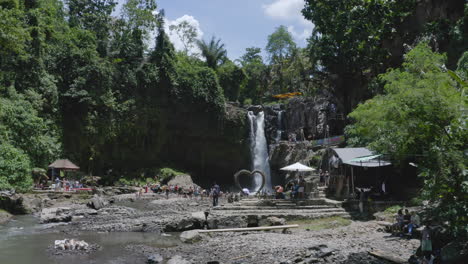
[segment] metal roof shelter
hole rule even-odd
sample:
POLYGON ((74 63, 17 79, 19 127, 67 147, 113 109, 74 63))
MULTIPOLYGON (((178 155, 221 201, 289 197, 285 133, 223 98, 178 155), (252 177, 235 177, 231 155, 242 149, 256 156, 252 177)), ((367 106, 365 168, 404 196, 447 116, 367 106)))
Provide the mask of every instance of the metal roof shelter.
POLYGON ((331 148, 337 155, 341 163, 353 166, 366 167, 377 167, 388 166, 392 164, 387 161, 382 160, 381 157, 383 155, 377 155, 368 149, 366 148, 331 148))
POLYGON ((367 168, 371 167, 375 168, 392 165, 391 163, 382 159, 382 155, 376 154, 370 150, 366 148, 330 148, 334 153, 328 163, 337 168, 338 168, 340 164, 347 165, 351 165, 351 181, 352 191, 354 194, 354 167, 363 167, 367 168))

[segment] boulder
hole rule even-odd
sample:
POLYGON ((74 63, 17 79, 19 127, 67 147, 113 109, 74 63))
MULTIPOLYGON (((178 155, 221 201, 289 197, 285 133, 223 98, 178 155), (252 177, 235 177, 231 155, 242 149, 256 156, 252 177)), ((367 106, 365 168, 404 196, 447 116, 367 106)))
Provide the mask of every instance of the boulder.
POLYGON ((98 210, 108 205, 109 203, 108 201, 100 196, 96 195, 94 195, 92 199, 91 198, 87 205, 89 207, 98 210))
POLYGON ((28 212, 24 206, 23 203, 23 196, 15 193, 6 191, 2 191, 1 193, 0 191, 0 209, 3 209, 14 214, 27 214, 28 212))
POLYGON ((163 257, 159 254, 153 254, 149 256, 146 263, 149 264, 158 264, 163 262, 163 257))
POLYGON ((8 222, 12 217, 13 216, 9 213, 0 209, 0 224, 2 224, 8 222))
POLYGON ((202 221, 203 220, 192 217, 187 217, 174 222, 168 223, 163 229, 167 232, 174 232, 190 230, 201 228, 202 228, 202 221))
POLYGON ((40 219, 41 223, 49 223, 66 222, 70 222, 72 219, 71 208, 69 207, 57 207, 53 208, 46 208, 42 209, 40 216, 40 219))
POLYGON ((197 230, 190 230, 188 231, 184 231, 180 236, 181 241, 185 243, 194 243, 199 241, 202 240, 202 236, 201 235, 197 230))
POLYGON ((186 188, 192 187, 195 185, 190 175, 183 174, 185 175, 179 175, 175 176, 170 180, 168 181, 167 185, 171 185, 175 186, 176 185, 185 189, 186 188))
POLYGON ((185 259, 180 256, 177 255, 171 258, 167 261, 167 264, 191 264, 191 262, 185 259))

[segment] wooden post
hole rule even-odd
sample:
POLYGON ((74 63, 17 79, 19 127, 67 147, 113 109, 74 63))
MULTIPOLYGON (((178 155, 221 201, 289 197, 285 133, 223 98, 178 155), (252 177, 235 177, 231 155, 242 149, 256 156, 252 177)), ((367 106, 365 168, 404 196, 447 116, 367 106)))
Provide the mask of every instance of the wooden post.
POLYGON ((353 166, 351 166, 351 176, 352 190, 353 195, 355 193, 354 190, 355 189, 354 186, 354 179, 353 166))

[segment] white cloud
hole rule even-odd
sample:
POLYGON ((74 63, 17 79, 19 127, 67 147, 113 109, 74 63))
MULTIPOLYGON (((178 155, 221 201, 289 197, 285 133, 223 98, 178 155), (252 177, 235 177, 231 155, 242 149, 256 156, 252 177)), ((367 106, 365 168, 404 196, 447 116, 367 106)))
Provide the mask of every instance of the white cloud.
MULTIPOLYGON (((175 46, 176 50, 184 50, 184 46, 182 41, 179 37, 175 32, 171 32, 169 28, 172 25, 177 25, 184 21, 186 21, 195 28, 198 36, 198 40, 202 38, 204 33, 201 29, 199 21, 192 16, 188 15, 183 16, 171 21, 166 19, 165 26, 165 30, 174 46, 175 46)), ((200 51, 199 50, 196 46, 189 50, 189 53, 197 53, 200 51)))
POLYGON ((297 30, 296 29, 294 26, 288 26, 288 30, 296 41, 300 41, 304 43, 306 43, 307 38, 309 38, 312 34, 313 27, 307 27, 302 30, 302 32, 297 30))
POLYGON ((304 0, 275 0, 271 3, 263 6, 264 13, 268 16, 276 20, 280 20, 289 24, 288 30, 291 34, 298 44, 306 44, 307 38, 311 36, 314 27, 313 23, 305 19, 302 14, 302 10, 305 4, 304 0))
POLYGON ((306 20, 302 15, 301 11, 304 7, 304 0, 276 0, 269 4, 263 5, 263 7, 265 14, 272 18, 281 20, 286 21, 290 21, 298 22, 305 26, 313 24, 311 22, 306 20))

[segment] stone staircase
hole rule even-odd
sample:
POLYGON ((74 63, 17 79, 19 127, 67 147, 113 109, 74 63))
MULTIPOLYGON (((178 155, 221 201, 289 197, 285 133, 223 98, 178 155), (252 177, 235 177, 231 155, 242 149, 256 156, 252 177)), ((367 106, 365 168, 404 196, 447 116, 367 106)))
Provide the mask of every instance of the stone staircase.
POLYGON ((273 216, 288 219, 286 220, 301 219, 312 219, 335 216, 339 216, 347 218, 351 216, 342 207, 340 202, 327 199, 322 196, 321 198, 317 198, 301 200, 275 199, 269 199, 245 198, 237 202, 219 206, 212 209, 211 214, 215 216, 222 216, 226 217, 231 216, 255 216, 264 218, 273 216))

